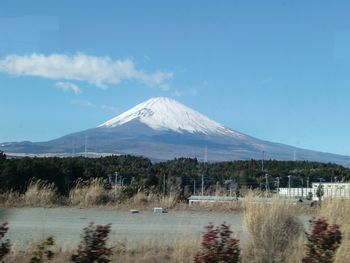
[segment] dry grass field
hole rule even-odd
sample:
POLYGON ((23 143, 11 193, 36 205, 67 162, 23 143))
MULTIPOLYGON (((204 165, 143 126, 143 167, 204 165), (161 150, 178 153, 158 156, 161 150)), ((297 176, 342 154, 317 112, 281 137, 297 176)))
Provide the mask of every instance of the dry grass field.
MULTIPOLYGON (((51 207, 55 206, 92 207, 106 207, 114 209, 128 209, 136 207, 140 209, 146 209, 157 206, 175 210, 197 209, 211 211, 223 211, 237 213, 243 213, 244 219, 244 228, 248 235, 248 239, 240 244, 242 251, 242 262, 266 263, 271 262, 300 262, 305 254, 306 237, 305 232, 310 229, 304 229, 298 217, 300 215, 306 214, 310 216, 326 218, 330 224, 339 224, 343 237, 341 245, 337 251, 334 262, 339 263, 350 262, 350 200, 332 199, 324 200, 320 207, 299 206, 281 198, 273 197, 270 202, 254 202, 255 198, 259 193, 252 192, 247 194, 244 202, 236 202, 231 204, 217 203, 204 204, 190 207, 184 202, 180 202, 174 193, 164 197, 149 193, 139 192, 131 198, 121 200, 121 188, 105 190, 103 186, 104 182, 98 179, 94 179, 87 183, 80 182, 71 190, 68 197, 59 196, 54 185, 38 181, 30 183, 25 194, 9 191, 0 195, 1 207, 21 207, 36 206, 51 207)), ((187 236, 171 245, 164 245, 155 240, 147 240, 131 248, 127 248, 125 241, 109 241, 114 252, 110 262, 193 262, 194 256, 200 247, 200 240, 194 240, 187 236)), ((5 262, 27 262, 36 245, 30 243, 26 249, 13 248, 10 254, 5 258, 5 262)), ((54 247, 55 256, 51 262, 68 262, 74 248, 65 249, 54 247)))

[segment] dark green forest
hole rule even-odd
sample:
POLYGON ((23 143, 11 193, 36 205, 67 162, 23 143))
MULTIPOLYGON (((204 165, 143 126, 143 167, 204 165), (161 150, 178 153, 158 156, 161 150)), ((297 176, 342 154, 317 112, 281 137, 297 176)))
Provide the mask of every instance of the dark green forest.
POLYGON ((191 194, 195 184, 198 190, 201 184, 202 174, 204 179, 204 185, 206 189, 217 186, 228 187, 233 185, 241 187, 265 189, 266 175, 268 173, 268 181, 270 189, 274 189, 276 185, 276 179, 279 178, 280 187, 286 187, 288 182, 288 175, 291 175, 291 187, 306 186, 306 181, 313 182, 322 180, 326 182, 337 181, 348 181, 350 177, 350 169, 336 164, 301 161, 287 161, 265 160, 262 172, 262 160, 235 161, 211 163, 200 163, 195 159, 181 158, 159 163, 152 163, 149 159, 127 155, 123 156, 112 156, 97 158, 74 157, 60 158, 56 157, 40 158, 7 158, 5 154, 0 152, 0 189, 4 191, 12 189, 23 192, 30 181, 34 179, 41 179, 55 184, 61 194, 66 195, 74 184, 79 178, 85 180, 95 177, 102 177, 108 181, 109 175, 114 181, 116 171, 118 175, 118 182, 127 185, 133 185, 136 189, 150 190, 165 194, 175 190, 185 194, 191 194))

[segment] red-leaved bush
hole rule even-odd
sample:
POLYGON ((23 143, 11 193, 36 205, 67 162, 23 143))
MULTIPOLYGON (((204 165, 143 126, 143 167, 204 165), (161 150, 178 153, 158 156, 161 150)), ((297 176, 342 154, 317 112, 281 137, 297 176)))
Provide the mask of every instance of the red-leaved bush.
POLYGON ((71 261, 77 263, 91 263, 95 262, 100 263, 105 263, 110 262, 110 257, 112 254, 112 248, 107 247, 106 243, 111 229, 111 224, 103 225, 96 225, 96 227, 92 221, 83 231, 83 234, 81 235, 82 239, 79 245, 76 253, 71 256, 71 261))
POLYGON ((215 228, 213 224, 209 223, 206 227, 206 231, 203 235, 201 244, 202 246, 201 251, 196 254, 194 261, 197 263, 201 263, 230 262, 240 262, 240 255, 239 240, 231 237, 232 232, 229 226, 224 223, 219 226, 215 228))
POLYGON ((339 229, 339 225, 335 224, 331 225, 328 224, 326 219, 322 218, 310 220, 312 228, 311 234, 307 234, 308 243, 307 244, 307 254, 302 260, 302 262, 307 263, 318 263, 320 262, 325 263, 329 263, 333 262, 333 258, 338 247, 339 247, 342 237, 341 232, 339 229))
POLYGON ((4 237, 8 230, 7 224, 6 222, 1 224, 0 225, 0 261, 9 253, 10 249, 10 242, 7 238, 7 240, 3 240, 4 237))

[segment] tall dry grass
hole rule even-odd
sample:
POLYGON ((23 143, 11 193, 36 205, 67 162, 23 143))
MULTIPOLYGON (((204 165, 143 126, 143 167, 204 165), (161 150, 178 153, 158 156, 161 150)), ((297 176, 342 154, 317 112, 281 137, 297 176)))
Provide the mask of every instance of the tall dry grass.
POLYGON ((0 202, 1 206, 6 207, 12 207, 20 205, 23 203, 23 199, 21 194, 17 191, 9 190, 8 191, 0 192, 0 202))
POLYGON ((273 197, 271 203, 261 202, 257 202, 254 198, 245 202, 244 223, 249 236, 245 246, 242 250, 243 261, 246 262, 267 263, 272 262, 300 262, 303 254, 304 242, 303 228, 301 223, 293 211, 292 205, 284 200, 273 197))
POLYGON ((70 191, 69 194, 68 201, 70 205, 83 207, 96 206, 106 204, 114 200, 114 196, 111 190, 107 190, 104 186, 106 181, 101 178, 93 178, 87 181, 78 180, 75 185, 70 191))
POLYGON ((344 199, 335 198, 333 199, 325 199, 322 203, 319 213, 320 216, 326 218, 330 224, 339 224, 341 233, 342 233, 342 237, 341 244, 336 253, 335 258, 335 263, 346 263, 350 262, 350 200, 344 199))
POLYGON ((180 205, 182 209, 186 207, 179 201, 178 194, 173 192, 165 196, 158 195, 154 193, 147 193, 140 191, 131 197, 125 194, 125 186, 117 186, 116 188, 108 189, 105 186, 105 180, 98 178, 94 178, 88 181, 78 180, 70 191, 68 197, 61 196, 57 193, 57 189, 53 183, 48 183, 45 181, 40 180, 32 181, 28 186, 25 192, 21 195, 19 192, 10 190, 11 191, 0 192, 0 206, 5 207, 17 207, 28 206, 37 207, 39 206, 44 207, 60 205, 76 206, 81 207, 92 207, 101 206, 118 208, 123 209, 129 209, 133 208, 144 209, 154 206, 158 206, 170 209, 180 205))
POLYGON ((54 184, 55 183, 49 183, 45 181, 41 180, 35 180, 30 182, 24 195, 23 196, 23 201, 25 205, 30 206, 49 206, 54 205, 58 203, 59 197, 57 193, 57 189, 54 184))
POLYGON ((57 188, 55 187, 54 183, 49 183, 43 180, 32 180, 29 184, 24 194, 20 194, 19 192, 11 190, 0 193, 0 202, 1 206, 6 207, 31 206, 32 207, 46 207, 60 204, 61 199, 57 192, 57 188))
POLYGON ((124 193, 125 187, 123 186, 117 186, 110 189, 106 189, 105 184, 106 184, 105 180, 98 178, 94 178, 88 181, 77 181, 74 187, 70 190, 68 200, 69 205, 82 207, 105 206, 112 206, 117 208, 126 209, 136 208, 141 209, 148 208, 154 206, 160 206, 169 209, 174 208, 179 202, 178 195, 175 193, 171 193, 165 197, 151 192, 147 193, 139 191, 130 198, 126 198, 124 193))
POLYGON ((145 208, 147 208, 157 206, 169 209, 175 208, 177 206, 182 203, 179 200, 178 194, 172 192, 166 196, 158 195, 154 193, 150 192, 151 193, 147 193, 140 191, 139 191, 130 199, 132 200, 131 204, 136 207, 145 208))

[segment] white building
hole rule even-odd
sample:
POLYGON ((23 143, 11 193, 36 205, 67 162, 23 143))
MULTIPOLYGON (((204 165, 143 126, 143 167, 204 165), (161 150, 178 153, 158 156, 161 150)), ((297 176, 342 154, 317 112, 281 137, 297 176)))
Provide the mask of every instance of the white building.
POLYGON ((221 202, 231 202, 237 200, 237 198, 236 197, 226 196, 195 196, 193 195, 188 198, 190 206, 191 205, 195 203, 204 203, 221 202))
MULTIPOLYGON (((350 198, 350 183, 321 183, 322 187, 323 185, 324 196, 325 198, 329 197, 346 198, 350 198)), ((312 186, 316 191, 320 183, 313 183, 312 186)))
MULTIPOLYGON (((323 190, 324 193, 323 198, 350 198, 350 183, 321 183, 323 190)), ((279 195, 285 197, 292 197, 296 198, 301 197, 307 197, 311 191, 313 198, 313 199, 317 199, 317 195, 316 194, 318 186, 319 188, 320 183, 312 183, 312 187, 308 188, 279 188, 279 195)))

